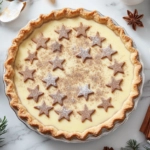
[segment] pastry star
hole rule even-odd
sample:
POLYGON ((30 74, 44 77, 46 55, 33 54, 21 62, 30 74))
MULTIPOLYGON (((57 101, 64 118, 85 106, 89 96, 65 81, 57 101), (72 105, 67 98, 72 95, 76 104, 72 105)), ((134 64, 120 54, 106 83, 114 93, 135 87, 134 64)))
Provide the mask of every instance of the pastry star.
POLYGON ((82 58, 83 63, 87 58, 92 58, 90 54, 89 55, 90 48, 85 49, 85 50, 82 48, 80 48, 80 53, 77 54, 76 57, 82 58))
POLYGON ((85 37, 87 37, 86 33, 86 29, 87 30, 91 27, 89 26, 83 26, 83 24, 81 22, 79 27, 75 27, 74 29, 77 33, 76 37, 77 36, 78 37, 82 35, 85 37))
POLYGON ((42 81, 46 83, 46 88, 48 89, 51 85, 55 87, 57 87, 56 80, 58 80, 58 77, 53 77, 50 73, 47 78, 43 79, 42 81))
POLYGON ((53 94, 49 96, 52 97, 54 101, 53 100, 53 105, 55 105, 56 103, 60 103, 58 104, 63 105, 63 99, 67 96, 65 95, 64 95, 61 93, 60 92, 59 90, 56 94, 53 94))
POLYGON ((98 31, 95 36, 91 37, 89 37, 92 42, 93 42, 92 45, 93 46, 97 45, 101 47, 102 46, 102 42, 107 38, 101 37, 100 36, 98 31))
POLYGON ((94 93, 93 91, 89 89, 89 85, 88 84, 82 87, 79 87, 79 90, 78 97, 83 96, 84 96, 87 101, 88 99, 88 95, 94 93))
POLYGON ((57 51, 61 52, 61 50, 62 44, 61 44, 56 41, 56 42, 51 45, 51 48, 53 52, 57 51))
POLYGON ((111 61, 112 59, 112 55, 118 52, 113 50, 112 49, 110 44, 107 48, 102 48, 101 51, 102 49, 102 53, 101 57, 102 59, 106 57, 111 61))
POLYGON ((56 58, 52 61, 48 61, 53 65, 53 70, 54 70, 58 68, 62 70, 64 69, 62 65, 62 63, 66 60, 64 59, 59 59, 58 57, 54 57, 56 58))
POLYGON ((122 81, 122 79, 118 80, 115 80, 112 76, 112 80, 111 83, 107 84, 106 86, 111 88, 111 90, 112 94, 115 90, 122 90, 120 86, 120 84, 122 81))
POLYGON ((39 110, 39 116, 42 116, 40 115, 45 114, 48 118, 49 116, 49 111, 54 107, 47 106, 45 102, 42 102, 44 103, 40 106, 35 106, 34 108, 39 110))
POLYGON ((26 98, 28 99, 32 99, 36 102, 38 102, 39 97, 45 93, 39 91, 39 85, 38 85, 34 88, 36 89, 33 89, 27 88, 30 93, 28 97, 26 98))
POLYGON ((33 61, 38 59, 37 56, 37 52, 31 53, 29 51, 28 56, 29 57, 25 58, 26 61, 30 61, 31 65, 33 62, 33 61))
POLYGON ((82 117, 82 122, 83 122, 87 119, 90 121, 92 121, 91 115, 95 112, 95 109, 89 110, 86 104, 84 107, 84 110, 82 111, 78 111, 78 112, 82 117))
POLYGON ((102 98, 101 101, 102 99, 102 103, 97 106, 99 108, 103 107, 107 113, 108 107, 113 107, 110 102, 111 98, 105 99, 102 98))
POLYGON ((108 67, 108 68, 113 69, 114 73, 115 76, 117 73, 124 73, 123 68, 122 68, 125 63, 126 62, 118 63, 115 59, 115 61, 114 65, 108 67))
POLYGON ((70 31, 71 33, 71 29, 66 29, 66 28, 63 24, 60 30, 55 30, 55 32, 59 34, 59 40, 61 40, 63 38, 69 39, 69 35, 68 35, 70 31))
POLYGON ((33 38, 32 41, 37 44, 36 46, 36 50, 37 50, 42 47, 43 48, 47 49, 47 44, 46 43, 51 39, 49 38, 44 38, 43 34, 41 33, 39 37, 37 38, 33 38))
POLYGON ((24 71, 19 72, 22 76, 23 74, 24 80, 25 83, 28 79, 34 80, 33 75, 34 71, 35 73, 35 69, 33 70, 29 70, 27 66, 24 71))
POLYGON ((59 116, 59 120, 58 118, 59 121, 63 119, 63 118, 69 121, 70 121, 70 116, 73 111, 72 110, 68 110, 63 106, 62 110, 55 110, 55 111, 59 116))

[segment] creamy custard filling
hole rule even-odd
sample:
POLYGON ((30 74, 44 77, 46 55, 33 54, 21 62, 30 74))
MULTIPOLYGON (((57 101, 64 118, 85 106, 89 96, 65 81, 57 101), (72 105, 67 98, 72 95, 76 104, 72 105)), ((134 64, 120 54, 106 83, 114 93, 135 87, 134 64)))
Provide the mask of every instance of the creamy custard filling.
POLYGON ((117 113, 122 107, 122 105, 130 95, 134 69, 133 65, 131 61, 131 55, 124 45, 120 38, 111 30, 106 26, 95 22, 91 20, 86 20, 82 18, 79 17, 71 19, 64 19, 52 21, 44 24, 39 28, 35 29, 33 33, 25 40, 20 44, 16 58, 15 63, 15 70, 14 81, 16 88, 16 90, 21 102, 32 116, 39 120, 43 125, 52 126, 60 130, 71 132, 82 132, 89 128, 93 127, 105 122, 117 113), (37 54, 38 60, 34 60, 32 65, 29 61, 25 61, 25 58, 27 58, 29 50, 32 53, 36 51, 36 45, 31 39, 38 36, 40 32, 43 33, 44 37, 48 37, 51 39, 47 42, 48 48, 53 43, 58 40, 58 34, 54 31, 62 26, 63 24, 68 28, 73 30, 69 33, 69 40, 63 39, 59 41, 62 45, 62 52, 52 52, 51 48, 45 49, 41 48, 37 50, 37 54), (74 111, 70 116, 70 122, 65 119, 58 121, 58 114, 53 110, 59 110, 63 107, 58 104, 54 105, 54 107, 49 113, 50 118, 45 115, 39 116, 39 110, 35 109, 34 106, 40 106, 44 100, 47 105, 52 106, 53 100, 49 95, 57 92, 59 90, 67 96, 63 101, 63 105, 68 109, 74 111), (107 58, 101 59, 100 55, 102 50, 97 46, 91 47, 91 40, 82 36, 78 38, 76 36, 76 31, 72 28, 80 26, 79 25, 81 21, 85 26, 90 26, 90 29, 86 32, 88 37, 91 36, 95 36, 98 31, 101 36, 106 38, 106 40, 102 42, 102 48, 104 48, 111 44, 113 50, 118 52, 112 56, 112 62, 107 58), (93 121, 86 120, 85 122, 82 122, 81 117, 77 111, 83 110, 85 103, 89 109, 95 109, 95 113, 91 116, 93 121), (28 88, 35 88, 38 84, 40 91, 44 92, 44 95, 40 97, 37 103, 32 99, 28 100, 27 98, 29 94, 28 88), (57 82, 58 87, 56 88, 52 86, 46 90, 46 84, 41 81, 50 73, 59 78, 57 82), (90 84, 90 89, 95 93, 90 95, 87 102, 84 97, 78 97, 79 87, 86 84, 90 84), (31 69, 35 69, 34 77, 34 81, 30 80, 24 82, 23 78, 18 72, 24 70, 27 65, 31 69), (123 79, 121 85, 122 91, 117 90, 113 93, 110 91, 112 90, 105 85, 111 82, 111 77, 114 77, 117 79, 123 79), (114 64, 114 60, 116 60, 119 62, 125 62, 125 65, 123 66, 124 74, 118 73, 114 76, 113 74, 113 70, 107 67, 114 64), (52 71, 52 65, 48 62, 52 60, 57 56, 62 59, 66 59, 63 65, 64 70, 58 69, 52 71), (80 47, 86 48, 90 48, 90 54, 92 57, 92 59, 88 59, 83 63, 81 58, 77 58, 76 56, 79 52, 80 47), (113 106, 113 108, 108 108, 107 112, 102 108, 96 108, 102 102, 101 98, 107 99, 107 98, 111 97, 111 103, 113 106))

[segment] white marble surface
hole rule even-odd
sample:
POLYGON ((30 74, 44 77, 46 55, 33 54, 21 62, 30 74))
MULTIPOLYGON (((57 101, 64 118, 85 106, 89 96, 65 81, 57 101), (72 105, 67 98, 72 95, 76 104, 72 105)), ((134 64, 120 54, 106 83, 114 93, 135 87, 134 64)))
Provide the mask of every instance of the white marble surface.
POLYGON ((127 6, 123 4, 121 0, 60 0, 56 0, 57 2, 54 6, 47 0, 30 0, 26 8, 16 20, 10 23, 5 24, 1 23, 0 26, 0 117, 7 116, 8 122, 8 132, 4 135, 5 139, 3 143, 0 143, 1 147, 0 148, 2 150, 56 150, 93 150, 102 150, 104 146, 112 146, 116 150, 125 145, 126 141, 132 138, 140 142, 145 140, 144 136, 139 130, 141 124, 147 108, 150 103, 150 44, 150 0, 146 0, 142 3, 138 5, 134 6, 127 6), (12 39, 16 36, 19 30, 29 22, 29 20, 37 18, 41 13, 48 13, 52 10, 59 9, 64 7, 77 8, 82 7, 91 10, 97 10, 104 14, 109 16, 116 20, 122 27, 124 27, 129 34, 134 40, 141 55, 141 57, 144 63, 144 70, 146 78, 144 86, 143 94, 141 99, 136 110, 131 114, 128 121, 119 127, 116 131, 93 142, 82 144, 69 144, 61 142, 52 141, 41 136, 27 128, 23 123, 19 121, 15 114, 10 107, 7 99, 4 92, 3 78, 3 64, 5 60, 7 53, 8 48, 11 44, 12 39), (140 13, 144 14, 144 18, 142 20, 144 24, 145 28, 138 28, 136 32, 131 29, 122 18, 122 17, 126 15, 126 9, 133 11, 136 7, 140 13))

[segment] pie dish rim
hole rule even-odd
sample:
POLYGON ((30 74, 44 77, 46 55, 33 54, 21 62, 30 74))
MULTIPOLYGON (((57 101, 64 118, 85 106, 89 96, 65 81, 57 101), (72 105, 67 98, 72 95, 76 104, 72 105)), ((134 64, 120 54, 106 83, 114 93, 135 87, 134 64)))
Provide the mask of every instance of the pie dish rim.
MULTIPOLYGON (((62 138, 68 141, 72 140, 73 139, 82 140, 86 140, 86 138, 91 137, 91 133, 94 137, 94 138, 98 137, 103 133, 103 129, 107 127, 107 130, 111 130, 113 129, 117 121, 122 122, 125 120, 127 112, 132 110, 135 106, 133 103, 136 94, 136 98, 137 96, 141 95, 143 86, 142 84, 144 79, 142 71, 142 66, 143 66, 141 61, 142 60, 138 61, 139 57, 138 50, 137 52, 135 44, 132 39, 128 37, 128 35, 122 27, 118 26, 114 20, 109 17, 105 17, 98 12, 96 11, 91 11, 81 8, 73 10, 74 9, 67 8, 63 8, 65 9, 56 10, 47 15, 40 15, 40 17, 36 20, 32 21, 25 26, 19 33, 17 37, 13 40, 12 45, 9 49, 8 54, 7 61, 6 59, 5 66, 4 82, 5 84, 6 94, 11 101, 10 100, 10 105, 16 113, 16 114, 20 120, 24 122, 28 127, 32 128, 42 135, 47 135, 47 132, 52 138, 61 140, 62 138), (58 19, 66 17, 75 17, 71 15, 73 15, 78 16, 89 19, 89 18, 94 17, 102 22, 107 22, 107 24, 116 34, 120 34, 120 38, 124 41, 123 43, 127 45, 130 50, 134 51, 134 59, 131 60, 136 63, 135 68, 137 69, 135 74, 134 72, 134 76, 136 76, 136 80, 134 85, 135 87, 134 91, 135 93, 129 98, 131 98, 124 108, 124 112, 122 109, 121 118, 120 116, 114 120, 107 126, 98 127, 98 126, 90 128, 91 130, 88 129, 83 132, 79 133, 80 132, 72 133, 62 132, 56 131, 53 126, 51 129, 47 129, 42 125, 33 119, 33 117, 19 104, 18 99, 13 90, 13 82, 12 73, 13 75, 12 59, 16 59, 11 55, 15 55, 13 53, 14 49, 18 47, 17 42, 21 40, 23 37, 23 41, 25 38, 22 36, 27 33, 24 32, 29 32, 31 33, 34 29, 34 27, 31 27, 35 24, 37 28, 38 27, 44 22, 43 19, 45 19, 51 16, 55 18, 56 19, 58 19), (139 90, 139 85, 141 84, 140 88, 140 92, 138 92, 139 90), (68 12, 70 16, 65 16, 68 15, 68 12), (37 26, 35 23, 39 24, 37 26), (93 128, 97 128, 98 129, 93 129, 93 128)), ((26 37, 30 35, 29 33, 26 37)))

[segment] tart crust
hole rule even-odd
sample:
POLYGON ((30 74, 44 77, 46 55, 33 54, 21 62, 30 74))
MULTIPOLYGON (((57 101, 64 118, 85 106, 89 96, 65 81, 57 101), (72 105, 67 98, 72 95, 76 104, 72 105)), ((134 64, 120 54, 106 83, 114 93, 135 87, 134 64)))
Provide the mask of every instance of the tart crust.
POLYGON ((11 107, 17 111, 17 115, 22 119, 26 121, 31 126, 35 128, 41 133, 52 136, 55 138, 59 138, 63 137, 68 140, 77 139, 84 140, 90 135, 97 136, 101 134, 103 130, 111 130, 114 126, 116 122, 121 122, 126 118, 126 114, 127 112, 132 110, 134 106, 134 100, 139 94, 139 86, 142 81, 142 78, 140 74, 142 67, 141 63, 139 61, 138 54, 137 50, 133 47, 133 42, 131 38, 126 35, 125 36, 125 31, 120 26, 116 26, 113 22, 111 18, 102 16, 96 11, 89 12, 81 8, 74 10, 66 8, 65 9, 54 11, 47 15, 40 15, 40 17, 36 20, 31 22, 19 32, 18 36, 14 39, 10 48, 9 47, 8 55, 7 59, 5 63, 5 71, 4 80, 6 84, 6 93, 10 99, 10 103, 11 107), (40 27, 42 24, 47 22, 51 20, 57 20, 65 17, 66 18, 71 18, 76 17, 79 16, 88 20, 93 20, 98 23, 106 25, 109 28, 119 36, 127 49, 131 54, 131 60, 134 67, 134 77, 132 81, 132 84, 131 91, 128 98, 123 104, 122 109, 115 114, 112 118, 99 125, 92 127, 88 129, 83 132, 72 132, 70 133, 66 131, 63 131, 59 130, 52 126, 45 126, 33 117, 20 102, 19 98, 15 89, 15 85, 13 81, 14 73, 13 64, 14 64, 16 53, 17 55, 18 48, 21 42, 27 38, 34 30, 36 28, 40 27))

